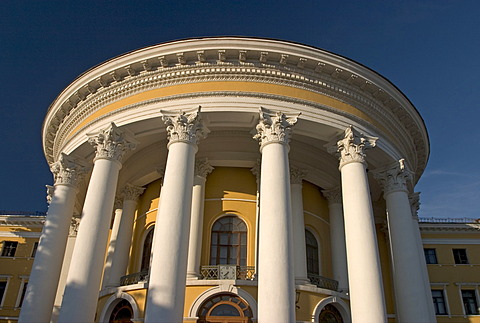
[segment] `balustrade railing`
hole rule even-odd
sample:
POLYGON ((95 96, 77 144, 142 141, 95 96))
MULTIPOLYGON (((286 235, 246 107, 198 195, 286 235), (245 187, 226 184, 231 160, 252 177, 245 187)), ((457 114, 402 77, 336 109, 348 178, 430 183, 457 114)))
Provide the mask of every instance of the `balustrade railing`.
POLYGON ((309 273, 307 276, 312 284, 316 285, 317 287, 331 290, 336 291, 338 290, 338 281, 331 279, 318 275, 309 273))
POLYGON ((120 282, 120 286, 123 286, 136 284, 140 282, 147 282, 148 280, 148 271, 141 271, 143 272, 139 272, 121 277, 120 282))
POLYGON ((255 272, 255 266, 246 266, 224 265, 212 265, 210 266, 201 266, 200 274, 202 279, 211 280, 225 279, 248 280, 254 280, 255 272))

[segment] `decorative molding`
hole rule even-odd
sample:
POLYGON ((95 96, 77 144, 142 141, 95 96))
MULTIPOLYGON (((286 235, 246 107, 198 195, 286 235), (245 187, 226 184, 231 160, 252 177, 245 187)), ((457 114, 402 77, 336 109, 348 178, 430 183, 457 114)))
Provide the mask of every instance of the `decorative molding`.
POLYGON ((80 224, 81 218, 82 217, 74 215, 71 220, 70 226, 69 229, 69 236, 76 236, 78 232, 78 228, 80 224))
POLYGON ((123 189, 121 193, 121 197, 122 196, 124 201, 127 200, 136 201, 141 194, 145 191, 145 188, 137 186, 131 184, 127 184, 123 189))
POLYGON ((50 165, 50 169, 54 176, 55 185, 69 185, 75 187, 77 186, 82 177, 87 171, 87 169, 82 161, 76 159, 63 153, 62 152, 58 160, 58 161, 50 165))
POLYGON ((331 145, 328 148, 328 152, 335 154, 339 153, 339 158, 340 162, 339 169, 349 163, 356 162, 364 164, 366 167, 365 156, 366 156, 364 152, 367 149, 372 148, 376 146, 377 137, 373 137, 367 136, 357 131, 353 126, 348 126, 345 131, 343 139, 337 141, 335 145, 331 145))
POLYGON ((88 134, 86 135, 89 137, 88 142, 94 146, 96 150, 96 156, 94 160, 95 161, 99 159, 106 159, 120 162, 127 151, 135 149, 138 143, 133 136, 128 130, 119 128, 112 122, 108 127, 97 132, 88 134))
POLYGON ((324 197, 327 199, 329 204, 342 204, 342 192, 341 188, 337 187, 332 189, 324 190, 321 191, 324 197))
POLYGON ((175 112, 160 111, 162 115, 162 119, 165 123, 167 132, 168 146, 177 142, 184 142, 196 145, 200 139, 205 139, 209 132, 208 128, 202 123, 200 112, 201 108, 200 106, 192 112, 188 113, 184 111, 179 113, 175 112))
MULTIPOLYGON (((40 238, 40 237, 42 233, 41 232, 21 231, 16 231, 8 232, 0 231, 0 237, 5 238, 19 238, 17 237, 24 238, 40 238)), ((14 258, 18 258, 20 257, 16 257, 14 258)))
POLYGON ((409 199, 412 211, 412 216, 416 218, 417 222, 418 220, 418 212, 420 208, 421 203, 420 202, 420 192, 415 192, 409 195, 409 199))
POLYGON ((259 112, 260 116, 259 122, 256 127, 257 134, 253 138, 259 141, 261 151, 265 145, 272 143, 280 143, 288 145, 291 136, 292 128, 296 123, 299 115, 288 117, 282 112, 278 111, 274 114, 266 109, 260 108, 259 112))
POLYGON ((215 168, 211 166, 207 158, 202 158, 204 159, 199 159, 195 160, 195 167, 194 172, 195 176, 199 176, 204 178, 208 177, 206 176, 211 173, 214 169, 215 168))
POLYGON ((47 194, 46 196, 47 204, 49 204, 50 206, 51 202, 54 192, 54 186, 50 185, 46 185, 46 188, 47 194))
POLYGON ((438 238, 440 239, 422 239, 423 244, 426 244, 431 245, 429 244, 435 245, 439 244, 444 245, 480 245, 480 239, 450 239, 446 238, 444 239, 438 238))
POLYGON ((250 169, 251 172, 256 178, 257 185, 260 185, 261 173, 261 158, 258 158, 256 161, 255 165, 250 169))
POLYGON ((413 173, 406 168, 404 159, 400 159, 399 161, 395 163, 384 169, 372 171, 374 178, 378 181, 384 192, 384 196, 394 192, 402 191, 408 193, 409 191, 407 186, 407 182, 412 182, 413 177, 413 173))
POLYGON ((290 168, 290 180, 291 184, 302 184, 303 180, 307 175, 308 171, 305 169, 303 169, 293 165, 291 165, 290 168))

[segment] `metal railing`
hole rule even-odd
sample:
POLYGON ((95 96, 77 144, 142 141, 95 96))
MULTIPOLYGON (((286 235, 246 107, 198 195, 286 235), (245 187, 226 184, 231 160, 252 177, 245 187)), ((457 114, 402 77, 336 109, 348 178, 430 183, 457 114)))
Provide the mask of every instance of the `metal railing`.
POLYGON ((201 279, 210 280, 228 279, 247 280, 254 280, 255 274, 255 266, 228 266, 235 270, 233 274, 232 274, 227 278, 221 276, 220 267, 223 265, 213 265, 211 266, 201 266, 200 275, 201 273, 201 279))
POLYGON ((338 281, 331 279, 318 275, 309 273, 307 276, 312 284, 316 285, 317 287, 331 290, 336 291, 338 290, 338 281))
POLYGON ((139 272, 121 277, 120 280, 120 286, 123 286, 136 284, 140 282, 147 282, 149 277, 148 272, 149 271, 141 271, 143 272, 139 272))
POLYGON ((480 219, 468 218, 447 218, 427 217, 419 217, 419 222, 422 223, 480 223, 480 219))

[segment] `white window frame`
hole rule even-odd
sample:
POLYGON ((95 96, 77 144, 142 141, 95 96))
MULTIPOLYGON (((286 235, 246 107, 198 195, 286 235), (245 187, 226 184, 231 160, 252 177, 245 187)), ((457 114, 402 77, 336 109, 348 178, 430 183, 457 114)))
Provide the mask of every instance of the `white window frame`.
POLYGON ((480 308, 479 287, 480 283, 455 283, 456 286, 457 284, 458 290, 459 298, 464 318, 470 317, 471 316, 476 317, 480 316, 480 308), (462 289, 467 290, 467 289, 472 290, 474 290, 477 306, 477 310, 479 310, 479 314, 466 314, 465 309, 463 302, 462 289))
MULTIPOLYGON (((20 305, 22 294, 23 289, 25 284, 28 283, 29 277, 30 276, 20 276, 18 277, 22 280, 21 281, 20 287, 18 292, 17 297, 15 304, 15 308, 20 308, 20 305)), ((28 291, 25 291, 25 295, 26 297, 26 292, 28 291)))
MULTIPOLYGON (((318 275, 322 276, 322 271, 323 273, 322 266, 322 244, 320 239, 314 228, 309 226, 305 226, 305 230, 309 231, 314 237, 316 239, 318 247, 318 259, 319 273, 318 275)), ((305 247, 306 249, 306 244, 305 247)))
POLYGON ((12 276, 10 275, 0 275, 0 281, 6 281, 6 284, 4 293, 2 298, 0 301, 0 309, 3 308, 6 297, 8 291, 10 280, 12 276))
MULTIPOLYGON (((436 314, 435 312, 435 316, 440 316, 444 317, 449 316, 447 317, 451 318, 451 311, 450 309, 448 296, 447 289, 446 287, 450 284, 448 283, 432 283, 430 284, 431 290, 442 290, 443 292, 444 299, 446 311, 447 311, 447 314, 436 314), (441 289, 439 288, 437 287, 441 287, 441 289)), ((433 298, 432 301, 433 303, 433 298)))

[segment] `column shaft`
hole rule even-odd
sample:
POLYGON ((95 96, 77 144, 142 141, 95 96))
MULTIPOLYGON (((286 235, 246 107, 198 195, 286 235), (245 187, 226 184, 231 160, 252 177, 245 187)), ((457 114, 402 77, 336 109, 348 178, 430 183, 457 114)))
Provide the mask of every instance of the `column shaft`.
POLYGON ((193 144, 182 142, 176 142, 170 145, 158 210, 155 228, 152 260, 150 272, 150 277, 145 320, 147 322, 182 322, 186 281, 188 242, 190 227, 190 216, 192 201, 192 194, 194 163, 196 148, 193 144))
POLYGON ((95 314, 103 267, 110 223, 119 171, 121 164, 107 159, 99 159, 95 163, 85 201, 84 207, 69 271, 62 306, 59 317, 59 322, 86 322, 93 321, 95 314))
POLYGON ((287 146, 279 143, 272 143, 264 146, 262 152, 262 160, 260 194, 261 199, 260 208, 259 260, 258 301, 258 319, 259 323, 270 322, 295 322, 295 291, 292 246, 292 236, 291 201, 290 182, 287 146))
POLYGON ((375 227, 369 189, 368 181, 363 163, 350 163, 343 166, 341 170, 342 180, 342 190, 345 224, 346 244, 351 305, 352 319, 359 322, 386 322, 385 305, 381 272, 375 227), (365 300, 368 300, 368 306, 365 305, 365 300))
POLYGON ((301 183, 291 183, 291 192, 293 232, 294 259, 295 283, 298 284, 305 284, 309 282, 307 275, 306 247, 305 236, 305 230, 303 206, 302 185, 301 183))
POLYGON ((59 279, 72 215, 76 196, 76 189, 70 186, 64 185, 57 185, 49 207, 41 238, 38 246, 27 289, 19 319, 20 322, 49 322, 51 318, 54 301, 59 279))
POLYGON ((397 320, 400 322, 433 322, 429 312, 430 302, 427 303, 426 296, 425 283, 419 256, 417 241, 413 231, 411 210, 407 193, 403 191, 395 191, 390 193, 386 194, 385 198, 387 203, 389 232, 394 266, 393 274, 397 308, 397 320))
POLYGON ((199 175, 195 176, 192 197, 191 224, 188 255, 187 274, 187 278, 200 278, 200 263, 202 243, 203 224, 204 208, 205 180, 207 180, 199 175))
POLYGON ((112 267, 112 263, 114 255, 116 248, 117 241, 119 234, 119 229, 123 211, 123 206, 121 202, 121 199, 117 198, 114 203, 114 209, 115 209, 113 217, 114 217, 113 221, 113 225, 111 231, 104 268, 104 271, 102 281, 102 290, 107 287, 116 286, 114 285, 110 285, 110 279, 112 267))

